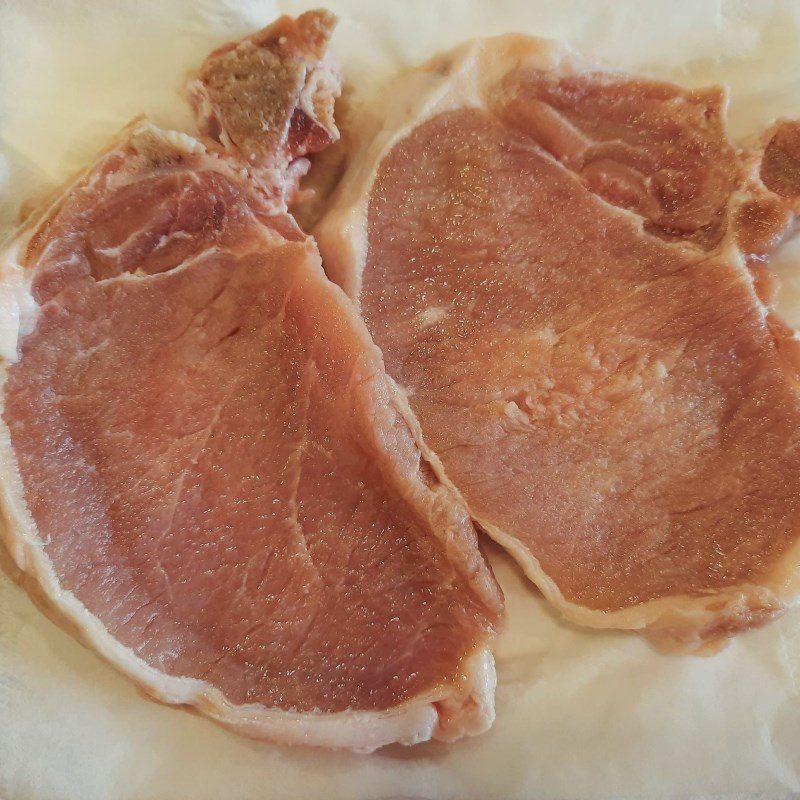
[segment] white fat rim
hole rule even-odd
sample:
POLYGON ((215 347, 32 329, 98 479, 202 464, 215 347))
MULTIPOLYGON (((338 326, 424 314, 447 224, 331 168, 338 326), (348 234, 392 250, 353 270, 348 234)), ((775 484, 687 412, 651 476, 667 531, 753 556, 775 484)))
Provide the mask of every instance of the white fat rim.
MULTIPOLYGON (((353 144, 354 158, 315 232, 327 274, 359 303, 368 246, 368 208, 370 193, 382 161, 395 145, 423 123, 440 114, 462 108, 487 108, 486 91, 511 70, 524 67, 562 72, 581 70, 610 72, 582 59, 567 47, 553 41, 513 34, 466 43, 401 76, 382 94, 393 97, 391 105, 381 104, 382 116, 377 117, 366 107, 355 127, 361 138, 353 144)), ((540 589, 546 598, 569 622, 595 628, 640 631, 657 647, 667 651, 710 652, 718 645, 703 638, 703 633, 722 621, 744 618, 752 607, 772 610, 776 616, 800 601, 800 541, 778 564, 772 574, 759 584, 749 583, 714 591, 702 596, 680 595, 665 597, 613 611, 594 610, 569 601, 527 548, 507 531, 471 512, 476 523, 511 555, 529 579, 540 589)), ((469 509, 469 504, 449 478, 437 454, 426 447, 418 423, 416 434, 438 477, 469 509)), ((736 260, 755 295, 753 280, 739 251, 727 240, 715 256, 736 260)), ((633 212, 611 206, 615 213, 642 222, 633 212)), ((408 419, 416 419, 401 386, 408 419)), ((763 318, 768 313, 761 303, 763 318)))
MULTIPOLYGON (((414 744, 434 738, 449 740, 484 732, 494 721, 494 693, 496 682, 494 660, 487 645, 476 650, 461 664, 459 680, 389 709, 380 711, 296 712, 251 704, 237 705, 230 702, 218 688, 203 680, 169 675, 153 667, 113 637, 103 624, 73 593, 62 588, 25 501, 19 467, 3 414, 5 385, 9 368, 18 358, 19 340, 34 328, 37 308, 30 293, 31 276, 20 266, 20 258, 37 227, 30 222, 0 254, 0 309, 13 309, 0 333, 0 541, 27 582, 32 581, 36 596, 57 621, 67 626, 80 640, 155 699, 163 703, 188 706, 242 735, 283 744, 316 746, 370 752, 389 743, 414 744)), ((165 132, 145 121, 130 125, 117 142, 130 141, 145 148, 164 145, 190 153, 206 152, 202 144, 185 134, 165 132)), ((37 219, 37 224, 87 175, 85 171, 37 219)))

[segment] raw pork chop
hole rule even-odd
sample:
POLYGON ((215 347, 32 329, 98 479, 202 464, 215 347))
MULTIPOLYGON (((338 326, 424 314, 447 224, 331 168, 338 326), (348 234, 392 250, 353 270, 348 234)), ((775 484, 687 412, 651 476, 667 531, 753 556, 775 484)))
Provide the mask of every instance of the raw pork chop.
POLYGON ((685 91, 672 85, 593 71, 569 53, 547 42, 512 36, 468 44, 407 75, 384 94, 394 99, 373 121, 317 234, 327 272, 359 303, 365 321, 419 423, 440 479, 457 487, 480 526, 509 550, 544 593, 570 620, 592 626, 641 629, 662 648, 712 649, 715 642, 773 617, 797 598, 800 527, 800 413, 795 336, 777 321, 756 292, 770 295, 764 260, 794 214, 800 149, 792 126, 783 126, 771 141, 774 177, 759 173, 758 154, 738 155, 725 136, 723 90, 685 91))
MULTIPOLYGON (((316 246, 283 210, 282 170, 293 168, 284 155, 260 164, 257 178, 240 159, 186 136, 137 123, 13 243, 2 258, 2 301, 13 323, 3 339, 2 488, 6 544, 26 586, 50 613, 159 701, 186 704, 246 735, 278 741, 370 750, 387 743, 453 738, 483 731, 493 720, 494 668, 489 646, 503 609, 500 592, 478 549, 470 517, 420 454, 411 425, 354 305, 323 274, 316 246)), ((273 147, 299 158, 306 148, 286 144, 294 129, 290 124, 273 147)))

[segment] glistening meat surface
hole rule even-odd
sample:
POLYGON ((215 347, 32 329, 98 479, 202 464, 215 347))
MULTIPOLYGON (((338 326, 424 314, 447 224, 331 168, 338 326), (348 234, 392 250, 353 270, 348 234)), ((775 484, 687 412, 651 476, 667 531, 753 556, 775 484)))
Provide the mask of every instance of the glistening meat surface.
POLYGON ((642 629, 662 647, 701 648, 771 618, 796 599, 800 522, 800 408, 795 340, 764 303, 770 292, 763 262, 796 211, 784 181, 791 182, 792 125, 781 126, 769 144, 762 182, 758 154, 739 154, 725 137, 722 90, 689 92, 667 84, 594 72, 569 53, 545 42, 512 36, 465 45, 399 80, 389 93, 396 101, 372 126, 317 234, 327 270, 357 301, 393 378, 401 386, 438 461, 439 474, 458 488, 477 521, 515 556, 548 597, 571 619, 588 625, 642 629))
POLYGON ((502 613, 501 593, 480 553, 467 511, 429 468, 379 355, 352 303, 324 276, 316 248, 281 208, 283 198, 237 156, 143 123, 134 126, 16 240, 4 257, 3 293, 20 301, 19 347, 3 363, 2 453, 5 542, 27 589, 51 614, 159 700, 190 705, 246 735, 279 741, 371 750, 394 740, 409 743, 433 737, 448 739, 484 730, 493 720, 494 667, 489 647, 502 613))

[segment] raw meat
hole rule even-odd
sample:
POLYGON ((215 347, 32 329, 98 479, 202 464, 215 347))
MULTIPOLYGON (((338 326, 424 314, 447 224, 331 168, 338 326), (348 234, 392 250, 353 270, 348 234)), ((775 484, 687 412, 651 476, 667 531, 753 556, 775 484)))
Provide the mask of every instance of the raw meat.
MULTIPOLYGON (((186 704, 245 735, 277 741, 370 750, 393 741, 412 743, 433 737, 447 740, 482 731, 493 721, 494 669, 490 646, 502 614, 502 596, 480 552, 470 518, 450 488, 440 483, 419 448, 414 428, 351 301, 324 276, 316 247, 285 211, 281 180, 306 153, 305 145, 291 145, 291 124, 273 142, 280 156, 248 165, 236 147, 231 152, 139 121, 15 239, 1 260, 0 300, 10 323, 3 335, 1 454, 4 540, 23 584, 45 610, 154 697, 167 703, 186 704)), ((321 81, 318 108, 331 103, 335 89, 321 81)))
POLYGON ((248 161, 252 173, 262 180, 268 192, 290 201, 295 193, 299 179, 307 172, 309 165, 306 155, 320 152, 339 138, 334 119, 334 98, 339 95, 341 81, 336 65, 326 54, 327 44, 335 26, 335 18, 329 11, 309 11, 295 19, 284 15, 270 26, 240 42, 228 44, 211 53, 187 88, 201 134, 248 161))
POLYGON ((316 233, 327 272, 358 302, 365 321, 419 423, 440 479, 457 487, 479 525, 513 554, 527 574, 569 619, 586 625, 641 630, 663 649, 711 650, 728 636, 773 618, 797 599, 800 520, 800 415, 797 338, 769 311, 770 277, 764 261, 793 218, 800 179, 796 128, 788 122, 775 130, 765 150, 736 151, 725 134, 723 90, 685 91, 673 85, 601 72, 554 44, 516 35, 466 44, 399 79, 383 94, 393 102, 371 112, 342 183, 316 233))

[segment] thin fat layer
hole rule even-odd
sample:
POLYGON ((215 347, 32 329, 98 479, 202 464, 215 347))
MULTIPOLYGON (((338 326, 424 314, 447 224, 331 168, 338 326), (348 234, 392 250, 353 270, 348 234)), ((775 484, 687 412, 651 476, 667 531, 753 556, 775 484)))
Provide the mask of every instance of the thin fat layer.
MULTIPOLYGON (((365 289, 366 271, 374 268, 374 232, 369 217, 383 166, 428 123, 451 116, 456 127, 472 112, 494 119, 498 114, 506 128, 526 134, 534 126, 532 150, 542 152, 602 197, 607 217, 641 230, 640 238, 663 256, 665 267, 673 260, 702 266, 709 279, 738 282, 738 301, 749 307, 754 326, 767 326, 763 345, 788 382, 785 401, 790 404, 795 370, 794 337, 769 313, 758 270, 766 255, 761 244, 774 245, 792 216, 774 203, 761 185, 755 194, 724 135, 724 95, 718 90, 681 93, 688 108, 710 109, 698 125, 719 125, 706 135, 719 138, 722 157, 693 165, 684 158, 685 168, 716 170, 719 204, 710 196, 689 215, 691 203, 655 211, 633 181, 633 172, 614 171, 616 162, 630 157, 632 149, 610 144, 591 150, 579 104, 599 102, 591 92, 612 93, 611 121, 627 78, 601 72, 554 44, 515 35, 470 43, 437 58, 395 82, 387 93, 398 101, 362 123, 363 139, 316 233, 327 271, 360 304, 370 329, 385 354, 389 371, 407 392, 409 407, 420 419, 426 442, 440 457, 430 456, 440 479, 459 489, 479 525, 513 554, 529 576, 568 618, 585 625, 641 630, 663 649, 710 651, 728 636, 778 616, 797 596, 797 547, 787 544, 779 558, 747 578, 705 588, 674 591, 608 608, 564 595, 559 580, 543 565, 536 548, 498 520, 491 507, 479 502, 451 465, 455 442, 440 434, 447 409, 433 417, 425 411, 429 388, 438 381, 434 371, 425 378, 425 352, 433 359, 447 352, 445 343, 436 339, 435 330, 449 312, 448 301, 438 297, 435 279, 430 278, 428 297, 436 297, 414 322, 391 310, 404 307, 403 287, 415 280, 418 253, 409 251, 399 261, 410 266, 408 277, 384 275, 365 289), (423 354, 413 379, 402 349, 393 349, 415 325, 430 326, 431 337, 418 339, 413 358, 423 354), (376 296, 391 319, 376 323, 376 296), (591 75, 590 89, 580 85, 583 75, 591 75), (526 96, 531 84, 538 87, 539 96, 526 96), (560 116, 552 111, 559 101, 565 104, 560 116), (660 212, 658 227, 645 227, 660 212), (746 201, 755 196, 759 201, 755 208, 746 201)), ((477 247, 465 230, 463 238, 451 231, 449 244, 417 237, 427 253, 443 252, 442 265, 477 247)), ((632 80, 645 113, 639 125, 647 135, 647 103, 658 103, 660 94, 677 92, 674 87, 632 80)), ((531 424, 527 395, 522 390, 511 398, 516 425, 531 424)), ((388 235, 403 241, 403 200, 394 207, 388 235)), ((480 196, 481 186, 468 187, 472 165, 463 167, 465 207, 480 196)), ((413 175, 415 168, 426 171, 432 192, 438 192, 432 168, 413 161, 409 152, 404 174, 413 175)), ((784 134, 770 163, 779 163, 793 147, 792 134, 784 134)), ((469 288, 458 299, 458 282, 467 275, 463 268, 454 282, 453 306, 469 302, 469 288)), ((486 343, 494 361, 503 361, 505 345, 486 343)), ((481 451, 483 482, 492 465, 490 453, 481 451)), ((456 415, 468 398, 454 398, 456 415)), ((624 592, 626 578, 621 572, 617 583, 624 592)), ((474 146, 462 135, 464 153, 474 146)), ((503 508, 514 508, 515 500, 508 496, 503 508)), ((636 168, 646 172, 652 165, 641 161, 636 168)), ((461 350, 469 353, 469 340, 463 338, 461 350)), ((451 175, 457 175, 457 157, 451 166, 451 175)), ((514 190, 497 178, 507 193, 514 190)))
MULTIPOLYGON (((486 645, 476 640, 474 653, 462 665, 461 674, 454 681, 385 711, 345 711, 332 714, 302 713, 266 708, 258 705, 229 703, 218 689, 206 681, 169 675, 147 663, 112 636, 102 622, 71 592, 63 589, 25 503, 14 452, 4 424, 5 474, 3 483, 7 521, 5 542, 30 591, 58 618, 107 659, 158 698, 166 702, 194 705, 199 710, 235 729, 258 738, 369 750, 391 741, 412 742, 435 736, 448 738, 485 729, 492 719, 493 669, 486 645)), ((477 596, 490 608, 489 616, 496 620, 500 605, 497 588, 483 563, 470 556, 468 577, 476 587, 477 596)), ((368 348, 367 334, 343 299, 335 301, 368 348)), ((144 130, 150 157, 158 150, 159 133, 148 126, 144 130)), ((334 287, 326 288, 318 263, 315 268, 321 292, 335 295, 334 287)), ((443 496, 431 509, 444 508, 453 501, 443 496)), ((445 529, 433 528, 451 537, 456 533, 449 522, 445 529)), ((194 145, 184 155, 199 152, 194 145)), ((467 554, 475 543, 465 542, 467 554)))

